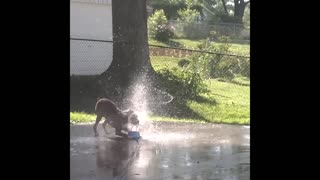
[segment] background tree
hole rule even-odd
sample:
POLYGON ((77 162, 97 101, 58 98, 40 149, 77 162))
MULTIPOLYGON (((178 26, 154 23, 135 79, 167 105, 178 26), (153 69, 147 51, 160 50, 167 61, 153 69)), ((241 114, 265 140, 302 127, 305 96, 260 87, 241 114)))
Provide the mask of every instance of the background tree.
POLYGON ((195 22, 199 20, 200 14, 196 9, 192 9, 195 3, 191 0, 186 0, 187 7, 179 10, 178 11, 179 19, 178 17, 179 26, 178 28, 182 29, 183 35, 182 37, 194 39, 198 37, 200 32, 199 31, 199 27, 195 22))
POLYGON ((248 4, 245 10, 243 19, 244 27, 249 28, 250 26, 250 4, 248 4))
POLYGON ((251 1, 239 0, 202 0, 203 10, 207 20, 213 22, 223 22, 236 23, 243 24, 244 14, 246 7, 250 2, 251 1))
MULTIPOLYGON (((179 16, 178 14, 178 10, 187 8, 187 1, 185 0, 150 0, 151 3, 154 10, 154 11, 158 10, 163 9, 168 20, 177 20, 179 16)), ((202 15, 202 8, 201 1, 203 0, 193 0, 191 9, 196 10, 202 15)))

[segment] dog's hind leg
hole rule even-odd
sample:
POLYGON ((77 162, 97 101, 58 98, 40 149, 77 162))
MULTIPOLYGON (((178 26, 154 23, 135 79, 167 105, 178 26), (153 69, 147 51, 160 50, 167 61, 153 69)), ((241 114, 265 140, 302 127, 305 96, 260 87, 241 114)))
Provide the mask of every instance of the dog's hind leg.
POLYGON ((97 115, 95 124, 93 126, 94 133, 96 137, 99 136, 98 132, 97 131, 97 127, 99 123, 102 118, 102 116, 101 115, 97 115))

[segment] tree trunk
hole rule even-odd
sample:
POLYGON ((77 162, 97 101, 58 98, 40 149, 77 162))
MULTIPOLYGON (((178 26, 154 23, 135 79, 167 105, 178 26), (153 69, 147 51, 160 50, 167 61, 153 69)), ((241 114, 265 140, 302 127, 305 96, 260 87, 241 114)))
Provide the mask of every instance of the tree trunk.
POLYGON ((227 9, 225 0, 222 0, 223 7, 227 17, 228 16, 229 16, 228 10, 227 9))
POLYGON ((102 74, 99 82, 103 84, 105 96, 111 99, 118 97, 122 99, 126 96, 130 86, 134 85, 138 81, 144 81, 146 77, 153 76, 154 72, 149 57, 149 52, 147 30, 147 21, 146 0, 113 0, 112 3, 113 36, 113 60, 107 71, 102 74))
POLYGON ((235 23, 243 24, 243 18, 246 5, 250 2, 248 1, 249 2, 244 2, 244 0, 234 0, 234 17, 235 23))

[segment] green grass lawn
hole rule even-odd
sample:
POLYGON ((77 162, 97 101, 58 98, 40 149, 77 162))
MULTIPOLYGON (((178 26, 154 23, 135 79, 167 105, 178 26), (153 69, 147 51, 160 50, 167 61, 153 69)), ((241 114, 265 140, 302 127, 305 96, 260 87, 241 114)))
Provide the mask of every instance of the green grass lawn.
MULTIPOLYGON (((245 55, 246 53, 246 55, 250 54, 250 45, 246 44, 231 44, 230 51, 236 54, 245 55)), ((220 43, 214 43, 217 44, 222 44, 220 43)))
POLYGON ((207 94, 202 95, 203 97, 214 100, 216 102, 215 104, 209 103, 202 103, 194 101, 189 101, 187 104, 193 111, 199 114, 210 122, 220 123, 243 124, 250 124, 250 87, 231 83, 227 82, 221 82, 217 80, 213 80, 211 79, 206 82, 212 92, 207 94))
MULTIPOLYGON (((216 123, 239 124, 250 124, 250 80, 246 78, 242 77, 237 77, 232 80, 235 82, 224 82, 218 79, 214 79, 206 80, 208 87, 211 92, 205 94, 201 94, 202 97, 211 101, 202 102, 195 100, 188 100, 185 105, 192 111, 196 113, 204 119, 192 119, 169 117, 150 116, 150 120, 157 121, 185 122, 197 122, 201 123, 208 122, 216 123)), ((152 65, 156 71, 163 68, 179 68, 177 64, 179 58, 168 57, 164 56, 152 56, 151 59, 152 65)), ((70 112, 70 123, 81 123, 94 122, 95 118, 94 114, 88 114, 81 112, 70 112)))
POLYGON ((173 39, 171 40, 180 44, 181 44, 181 47, 189 49, 198 49, 198 44, 199 46, 200 42, 199 40, 180 39, 173 39))
POLYGON ((175 68, 179 68, 178 63, 180 59, 180 58, 165 56, 152 56, 150 57, 152 65, 154 69, 154 70, 158 71, 158 70, 166 68, 169 69, 175 68))
MULTIPOLYGON (((174 47, 178 47, 190 49, 198 49, 198 46, 200 42, 199 40, 180 39, 171 39, 168 43, 164 43, 153 39, 149 39, 149 44, 152 45, 157 45, 174 47)), ((242 54, 240 55, 249 54, 250 52, 250 45, 246 44, 231 44, 230 51, 236 54, 242 54)), ((217 45, 222 43, 214 43, 217 44, 217 45)))
MULTIPOLYGON (((204 118, 208 122, 216 123, 239 124, 250 124, 250 87, 231 83, 227 82, 221 82, 217 80, 207 80, 206 84, 207 83, 211 92, 211 93, 200 95, 205 98, 214 100, 216 103, 212 104, 207 102, 187 101, 187 105, 190 109, 198 114, 204 118)), ((70 112, 70 119, 71 123, 80 123, 94 122, 95 118, 94 114, 88 114, 80 112, 70 112)), ((150 120, 157 121, 189 122, 198 122, 203 123, 206 122, 202 119, 182 119, 171 117, 166 117, 150 116, 150 120)))
POLYGON ((82 123, 87 123, 94 122, 96 117, 95 116, 94 114, 90 114, 82 112, 70 112, 70 122, 71 124, 82 123))
POLYGON ((153 39, 149 38, 148 40, 148 44, 151 45, 165 46, 169 46, 167 44, 153 39))

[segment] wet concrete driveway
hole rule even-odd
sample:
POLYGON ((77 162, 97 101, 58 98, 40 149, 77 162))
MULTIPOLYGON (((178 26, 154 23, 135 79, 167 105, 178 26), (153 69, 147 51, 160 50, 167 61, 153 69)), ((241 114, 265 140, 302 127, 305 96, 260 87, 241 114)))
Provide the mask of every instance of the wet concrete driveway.
POLYGON ((127 179, 131 180, 140 179, 160 180, 179 179, 202 180, 216 180, 220 179, 227 180, 245 180, 250 179, 250 135, 249 137, 250 127, 245 126, 207 124, 172 123, 152 123, 141 130, 142 139, 137 143, 136 141, 124 139, 113 135, 114 130, 109 127, 107 136, 103 132, 99 126, 100 137, 93 137, 92 125, 74 125, 70 126, 71 135, 70 140, 70 154, 71 162, 70 167, 71 175, 70 180, 113 179, 127 179))

